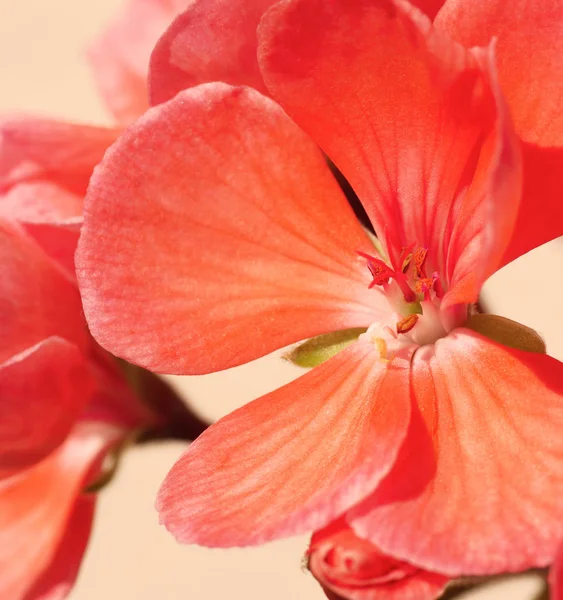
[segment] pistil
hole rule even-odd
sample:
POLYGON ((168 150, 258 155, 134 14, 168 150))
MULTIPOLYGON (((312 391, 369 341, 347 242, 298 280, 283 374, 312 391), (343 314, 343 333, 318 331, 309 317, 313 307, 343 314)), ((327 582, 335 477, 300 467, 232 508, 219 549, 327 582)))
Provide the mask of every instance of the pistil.
POLYGON ((397 298, 396 308, 402 317, 396 324, 396 334, 409 334, 419 323, 424 322, 420 332, 425 340, 434 336, 429 332, 425 331, 429 328, 435 330, 441 335, 443 327, 440 321, 438 306, 440 298, 445 294, 438 272, 433 272, 431 276, 427 275, 426 269, 427 249, 423 247, 417 247, 413 244, 403 248, 395 269, 383 260, 358 250, 358 255, 365 259, 372 278, 369 287, 380 286, 392 297, 393 292, 389 285, 392 279, 405 300, 405 304, 397 298), (418 311, 411 308, 417 307, 418 311))

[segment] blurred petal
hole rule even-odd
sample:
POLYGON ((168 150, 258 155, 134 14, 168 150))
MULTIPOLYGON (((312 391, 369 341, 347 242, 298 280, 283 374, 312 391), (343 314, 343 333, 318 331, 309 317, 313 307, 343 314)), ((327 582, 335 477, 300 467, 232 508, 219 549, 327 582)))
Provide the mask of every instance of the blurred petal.
POLYGON ((149 80, 151 104, 158 104, 172 98, 181 90, 203 83, 218 81, 236 85, 247 85, 267 94, 258 66, 256 30, 262 14, 277 0, 195 0, 190 3, 184 12, 179 15, 158 42, 151 56, 149 80))
MULTIPOLYGON (((0 483, 0 597, 12 600, 32 600, 35 583, 40 578, 48 578, 47 570, 56 563, 58 551, 67 551, 61 545, 75 510, 76 504, 90 470, 100 457, 121 435, 121 430, 115 427, 91 423, 83 423, 73 432, 64 445, 36 466, 0 483)), ((81 550, 84 531, 75 531, 76 550, 81 550)), ((72 564, 67 564, 69 577, 74 569, 72 564)), ((88 523, 81 521, 81 527, 86 527, 88 523)), ((50 583, 57 584, 57 576, 50 583)))
POLYGON ((91 46, 87 52, 99 90, 108 107, 120 123, 127 125, 132 122, 146 111, 148 107, 147 75, 150 55, 159 37, 166 29, 178 13, 186 7, 186 0, 128 0, 128 4, 121 14, 91 46))
POLYGON ((409 436, 394 469, 371 498, 350 513, 349 521, 360 536, 367 537, 385 552, 431 570, 454 576, 518 571, 550 564, 562 531, 563 509, 563 365, 547 355, 525 352, 501 346, 467 329, 458 329, 434 345, 419 349, 413 357, 411 386, 428 431, 432 434, 437 467, 433 481, 423 489, 412 490, 411 480, 420 468, 420 460, 426 450, 420 446, 421 438, 409 436))
MULTIPOLYGON (((83 194, 70 191, 55 181, 45 180, 41 178, 28 180, 25 174, 23 179, 7 184, 4 188, 4 193, 0 192, 0 216, 9 220, 25 223, 47 223, 52 224, 69 222, 81 217, 83 206, 83 194)), ((83 193, 85 193, 87 180, 85 176, 83 193)))
POLYGON ((81 215, 81 199, 84 195, 94 167, 102 158, 106 149, 117 138, 118 130, 30 117, 26 118, 3 118, 0 125, 0 216, 14 220, 37 222, 54 222, 81 215))
POLYGON ((318 149, 273 102, 253 90, 217 84, 206 84, 184 91, 166 104, 153 108, 118 140, 94 175, 86 203, 85 220, 77 254, 77 269, 85 310, 92 333, 104 347, 130 361, 159 372, 195 374, 223 369, 251 360, 290 343, 335 330, 369 326, 388 305, 380 290, 368 290, 369 272, 355 254, 358 249, 373 253, 373 246, 355 218, 318 149))
POLYGON ((242 407, 210 427, 190 446, 165 479, 157 501, 161 521, 180 542, 223 547, 255 544, 321 527, 368 494, 392 466, 406 431, 409 418, 409 352, 391 361, 381 361, 372 343, 358 342, 295 381, 242 407))
POLYGON ((0 366, 0 397, 2 401, 0 408, 0 476, 15 472, 31 465, 43 458, 63 442, 94 389, 94 382, 87 361, 77 347, 59 338, 49 338, 17 356, 0 366))
POLYGON ((428 19, 405 2, 386 0, 293 0, 276 4, 266 13, 259 30, 261 69, 268 89, 290 115, 318 143, 347 178, 362 201, 380 239, 384 243, 394 267, 398 269, 402 250, 415 244, 429 249, 425 267, 445 277, 444 286, 456 285, 455 302, 475 301, 482 281, 493 271, 508 242, 520 198, 517 148, 509 147, 509 163, 500 162, 499 139, 512 141, 509 121, 499 114, 500 99, 484 52, 470 52, 433 27, 428 19), (499 206, 491 207, 490 189, 506 188, 512 191, 495 199, 499 206), (497 163, 503 167, 501 181, 491 182, 497 163), (466 246, 469 231, 473 242, 466 246))
POLYGON ((83 556, 89 540, 96 502, 96 496, 92 494, 78 497, 68 521, 63 537, 53 555, 53 560, 39 577, 31 589, 25 596, 25 600, 61 600, 67 597, 74 584, 80 568, 83 556))
POLYGON ((79 217, 74 219, 70 219, 65 222, 53 223, 30 222, 24 223, 26 231, 30 234, 43 250, 66 271, 66 275, 73 280, 75 279, 75 272, 74 257, 79 237, 82 218, 79 217))
POLYGON ((2 276, 0 280, 0 364, 19 353, 52 336, 57 336, 73 343, 81 349, 91 344, 82 312, 78 289, 59 266, 47 257, 40 248, 17 227, 4 222, 0 218, 0 255, 2 259, 2 276))
POLYGON ((137 368, 130 365, 121 364, 111 355, 95 344, 90 359, 90 367, 96 382, 95 390, 82 418, 92 420, 118 424, 129 429, 143 428, 158 423, 162 416, 155 413, 144 400, 146 382, 138 386, 127 376, 126 368, 137 368))
POLYGON ((3 118, 0 124, 0 218, 21 223, 51 257, 61 264, 70 276, 74 277, 74 258, 83 206, 83 198, 94 167, 101 159, 106 149, 117 138, 117 130, 61 122, 37 118, 3 118))
POLYGON ((329 600, 433 600, 439 596, 448 582, 448 578, 442 575, 426 571, 382 553, 367 540, 357 537, 343 517, 320 531, 315 532, 311 540, 309 551, 309 569, 322 586, 329 600))

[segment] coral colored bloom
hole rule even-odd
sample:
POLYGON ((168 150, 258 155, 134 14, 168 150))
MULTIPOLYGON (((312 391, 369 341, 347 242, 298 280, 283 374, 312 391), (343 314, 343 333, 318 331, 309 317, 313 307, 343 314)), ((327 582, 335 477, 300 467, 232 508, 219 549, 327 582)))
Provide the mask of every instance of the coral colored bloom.
POLYGON ((95 502, 94 494, 85 494, 86 487, 99 476, 104 456, 135 429, 147 427, 155 419, 133 394, 113 360, 97 346, 88 333, 75 280, 63 266, 71 263, 73 249, 57 263, 14 221, 18 213, 14 210, 12 224, 0 218, 0 251, 3 275, 0 281, 0 300, 2 304, 0 354, 0 396, 3 400, 0 432, 0 597, 14 599, 63 598, 70 589, 75 578, 88 540, 95 502))
POLYGON ((448 578, 442 575, 428 572, 382 554, 376 547, 366 540, 357 537, 344 519, 340 519, 313 535, 308 552, 308 568, 319 582, 330 600, 432 600, 440 595, 448 582, 448 578))
MULTIPOLYGON (((162 521, 180 541, 215 546, 249 545, 326 526, 344 512, 352 530, 384 553, 428 571, 455 575, 519 570, 552 562, 563 516, 563 370, 558 360, 525 349, 544 349, 539 339, 522 327, 472 315, 483 282, 505 262, 507 249, 522 235, 518 213, 537 172, 528 170, 522 140, 516 133, 497 76, 494 45, 469 50, 403 0, 285 0, 272 6, 260 20, 258 57, 264 84, 274 101, 254 90, 213 82, 184 91, 149 111, 112 146, 91 180, 77 257, 78 277, 90 329, 103 346, 129 360, 161 372, 199 374, 229 368, 301 340, 332 332, 360 328, 365 332, 345 348, 292 383, 246 405, 212 426, 190 446, 168 475, 157 499, 162 521), (361 199, 379 238, 379 251, 356 220, 319 151, 319 145, 346 177, 361 199)), ((515 13, 519 27, 534 28, 537 4, 529 2, 530 12, 515 13)), ((549 215, 551 197, 536 203, 544 221, 549 215)), ((559 48, 559 36, 551 35, 542 49, 559 48)), ((545 241, 540 227, 525 246, 545 241)), ((519 111, 515 110, 516 131, 521 135, 519 111)), ((553 100, 547 97, 542 106, 548 114, 553 100)), ((500 79, 510 58, 505 50, 500 79)), ((538 76, 547 78, 549 60, 538 76)))
MULTIPOLYGON (((113 359, 100 349, 88 333, 75 278, 74 253, 82 220, 83 200, 92 171, 121 130, 114 128, 101 128, 30 117, 4 117, 0 123, 0 249, 2 276, 0 283, 0 395, 2 402, 0 425, 0 597, 13 599, 62 598, 69 592, 76 577, 89 536, 96 496, 84 491, 99 477, 104 457, 136 429, 154 424, 154 416, 144 407, 130 389, 113 359)), ((151 31, 137 20, 137 31, 129 30, 132 53, 137 51, 146 73, 150 48, 165 25, 151 31)), ((136 86, 140 98, 131 96, 127 117, 139 116, 147 102, 146 87, 136 86)))

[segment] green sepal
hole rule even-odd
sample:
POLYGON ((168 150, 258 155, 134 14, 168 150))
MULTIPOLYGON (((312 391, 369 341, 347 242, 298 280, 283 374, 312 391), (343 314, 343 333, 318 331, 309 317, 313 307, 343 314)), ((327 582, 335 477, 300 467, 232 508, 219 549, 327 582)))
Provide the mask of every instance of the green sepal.
POLYGON ((284 356, 285 359, 301 367, 309 368, 316 367, 334 356, 349 345, 357 340, 360 335, 366 331, 366 328, 354 328, 321 335, 310 339, 297 346, 284 356))
POLYGON ((470 317, 464 326, 494 341, 515 349, 531 352, 546 354, 546 346, 544 341, 539 334, 532 329, 515 321, 509 319, 498 315, 488 314, 475 314, 470 317))

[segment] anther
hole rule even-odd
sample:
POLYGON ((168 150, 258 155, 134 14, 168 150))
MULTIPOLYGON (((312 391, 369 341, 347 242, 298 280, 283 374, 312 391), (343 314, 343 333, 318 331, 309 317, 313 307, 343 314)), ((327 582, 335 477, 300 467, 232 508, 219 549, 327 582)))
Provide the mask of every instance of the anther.
POLYGON ((380 259, 379 259, 361 251, 357 251, 357 254, 361 256, 367 260, 367 265, 373 279, 369 286, 371 288, 377 285, 383 285, 389 282, 389 279, 394 278, 394 271, 385 263, 380 259))
POLYGON ((415 273, 418 278, 426 278, 424 266, 426 260, 428 249, 419 247, 415 251, 413 255, 415 269, 415 273))
POLYGON ((418 321, 420 315, 416 314, 413 314, 406 317, 400 321, 396 325, 396 329, 398 334, 403 334, 407 333, 412 330, 418 321))
POLYGON ((415 246, 414 243, 409 246, 405 248, 403 248, 399 259, 399 263, 402 273, 406 273, 411 263, 413 256, 412 251, 415 246))

